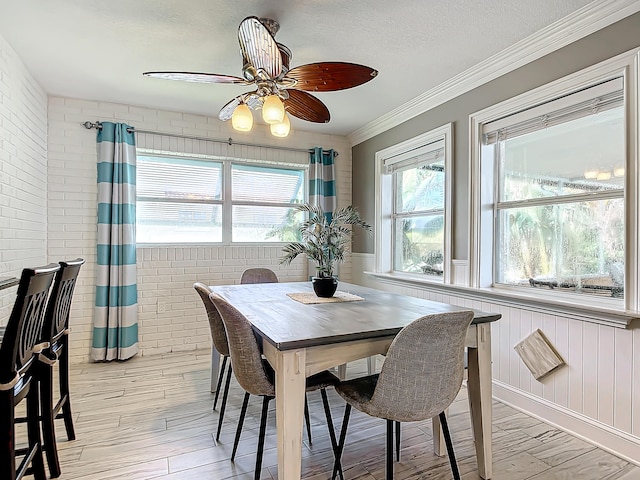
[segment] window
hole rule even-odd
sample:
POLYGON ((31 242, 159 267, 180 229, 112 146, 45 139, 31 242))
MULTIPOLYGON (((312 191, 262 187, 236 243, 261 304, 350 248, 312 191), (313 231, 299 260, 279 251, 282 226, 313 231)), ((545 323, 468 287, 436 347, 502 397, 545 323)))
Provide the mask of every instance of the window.
POLYGON ((222 242, 223 163, 219 162, 165 157, 137 156, 137 205, 136 210, 137 222, 136 243, 197 243, 222 242))
POLYGON ((637 269, 628 267, 637 263, 637 206, 633 200, 637 190, 635 151, 631 137, 637 137, 637 120, 628 105, 627 93, 636 91, 637 78, 620 57, 608 65, 602 64, 488 109, 471 117, 472 133, 477 142, 472 157, 472 204, 471 287, 504 287, 544 299, 604 305, 617 309, 635 309, 637 305, 637 269))
POLYGON ((300 214, 293 209, 296 204, 304 203, 305 199, 304 193, 305 177, 303 170, 234 164, 231 166, 232 190, 232 241, 241 242, 291 241, 297 238, 297 226, 301 219, 300 214))
POLYGON ((418 275, 425 279, 448 281, 448 268, 450 264, 450 213, 449 204, 451 169, 451 125, 446 125, 403 143, 376 153, 378 173, 377 190, 378 205, 376 251, 379 272, 418 275))
POLYGON ((264 164, 246 164, 228 160, 217 161, 163 156, 139 155, 137 159, 137 242, 157 244, 255 242, 271 242, 290 241, 295 233, 298 220, 293 209, 296 204, 304 203, 306 196, 306 175, 305 168, 264 164))

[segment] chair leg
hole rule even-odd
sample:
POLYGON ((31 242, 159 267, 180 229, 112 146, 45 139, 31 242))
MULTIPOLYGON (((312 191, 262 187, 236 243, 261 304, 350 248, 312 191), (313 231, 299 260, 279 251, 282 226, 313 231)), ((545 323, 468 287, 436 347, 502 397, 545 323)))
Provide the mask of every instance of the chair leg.
POLYGON ((62 409, 62 417, 63 417, 68 440, 71 441, 76 439, 73 423, 70 401, 69 378, 69 359, 68 336, 63 336, 63 345, 60 352, 58 364, 59 366, 59 386, 62 409))
POLYGON ((386 480, 393 480, 393 454, 394 444, 393 439, 394 421, 386 419, 386 424, 387 428, 386 441, 386 480))
POLYGON ((400 460, 400 456, 401 434, 401 423, 397 421, 395 423, 395 432, 396 454, 396 461, 399 462, 400 460))
POLYGON ((337 440, 335 434, 334 427, 331 415, 330 408, 326 392, 324 388, 320 390, 322 398, 326 420, 333 452, 334 453, 335 463, 337 464, 338 472, 341 480, 345 480, 344 479, 341 463, 341 460, 337 453, 338 445, 337 440))
POLYGON ((305 402, 304 409, 305 421, 307 432, 308 440, 310 446, 312 443, 312 438, 310 421, 310 417, 308 405, 307 396, 305 392, 305 402))
POLYGON ((40 401, 43 447, 45 452, 50 473, 52 478, 58 478, 61 473, 58 455, 54 421, 55 417, 53 402, 53 365, 43 364, 39 365, 40 373, 40 401))
POLYGON ((442 427, 443 435, 444 436, 449 458, 454 479, 455 480, 460 480, 460 477, 455 456, 446 418, 444 411, 439 414, 440 423, 442 427))
POLYGON ((259 435, 258 443, 258 447, 255 470, 254 477, 255 480, 259 480, 260 479, 262 460, 264 448, 264 443, 265 439, 267 418, 268 410, 268 406, 269 402, 273 397, 263 397, 263 402, 259 435))
POLYGON ((232 366, 230 364, 227 372, 227 376, 225 384, 225 388, 222 401, 221 408, 219 415, 219 419, 217 431, 216 436, 216 441, 219 441, 220 434, 222 426, 226 405, 231 377, 232 370, 232 366))
POLYGON ((346 404, 341 430, 341 432, 337 448, 332 476, 332 480, 335 480, 338 470, 342 476, 341 458, 344 448, 348 424, 351 408, 351 404, 346 404))
POLYGON ((248 392, 246 392, 244 398, 242 407, 236 431, 232 453, 231 457, 231 461, 234 461, 242 430, 243 424, 247 409, 250 395, 248 392))
POLYGON ((217 409, 216 408, 223 379, 228 358, 227 356, 223 356, 222 364, 216 388, 216 392, 215 394, 213 406, 213 410, 217 409))
POLYGON ((15 480, 16 476, 15 447, 15 417, 13 391, 7 390, 0 392, 0 478, 11 480, 15 480))
POLYGON ((27 404, 27 432, 29 447, 29 451, 35 446, 35 450, 31 461, 32 467, 32 473, 35 480, 46 480, 41 440, 40 435, 39 400, 38 382, 36 376, 33 380, 26 398, 27 404))

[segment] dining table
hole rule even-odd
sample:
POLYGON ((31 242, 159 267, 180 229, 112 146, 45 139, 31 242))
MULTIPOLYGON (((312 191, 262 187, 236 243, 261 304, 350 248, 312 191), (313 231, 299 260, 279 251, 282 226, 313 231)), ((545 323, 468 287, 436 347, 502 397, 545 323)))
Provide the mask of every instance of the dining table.
MULTIPOLYGON (((302 433, 306 377, 326 369, 386 352, 394 338, 402 328, 418 318, 431 314, 464 310, 473 310, 474 318, 466 335, 468 400, 479 476, 488 480, 492 475, 492 438, 491 323, 500 319, 501 315, 419 298, 341 282, 333 299, 322 299, 315 296, 310 282, 273 283, 211 286, 212 290, 231 304, 251 322, 255 334, 262 339, 263 353, 275 371, 278 478, 282 480, 299 480, 301 476, 302 452, 302 433)), ((434 452, 439 455, 445 454, 438 421, 434 418, 434 452)), ((217 368, 217 362, 213 361, 212 368, 217 368)), ((214 350, 212 357, 220 357, 214 350)))

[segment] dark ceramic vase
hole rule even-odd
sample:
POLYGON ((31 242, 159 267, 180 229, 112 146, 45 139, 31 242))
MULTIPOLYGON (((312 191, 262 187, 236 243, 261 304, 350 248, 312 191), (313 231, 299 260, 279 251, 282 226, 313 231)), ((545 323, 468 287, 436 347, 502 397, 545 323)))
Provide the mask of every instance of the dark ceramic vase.
POLYGON ((334 277, 313 277, 312 282, 313 288, 316 296, 323 298, 331 298, 336 291, 338 283, 337 279, 334 277))

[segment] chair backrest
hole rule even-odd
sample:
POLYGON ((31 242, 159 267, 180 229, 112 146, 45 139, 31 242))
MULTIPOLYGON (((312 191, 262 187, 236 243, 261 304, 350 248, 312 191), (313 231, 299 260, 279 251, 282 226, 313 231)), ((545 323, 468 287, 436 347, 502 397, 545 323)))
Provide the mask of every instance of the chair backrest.
POLYGON ((15 380, 17 376, 25 374, 32 363, 41 338, 45 311, 50 288, 56 273, 61 267, 57 264, 50 264, 46 266, 23 270, 20 281, 13 309, 8 321, 0 349, 0 384, 7 384, 15 380))
POLYGON ((198 293, 205 307, 208 317, 211 335, 214 346, 219 353, 226 356, 229 356, 229 349, 225 327, 218 311, 210 299, 211 291, 207 285, 200 283, 194 283, 194 288, 198 293))
POLYGON ((422 420, 436 416, 452 403, 459 391, 462 382, 464 366, 464 352, 466 333, 474 315, 470 310, 429 315, 416 320, 401 330, 392 343, 386 355, 370 405, 374 407, 381 418, 399 421, 413 421, 422 420))
POLYGON ((66 262, 60 262, 60 270, 57 272, 49 298, 43 328, 43 340, 52 343, 56 341, 64 334, 68 327, 69 315, 74 291, 77 279, 81 266, 85 263, 84 259, 79 258, 66 262))
POLYGON ((240 283, 243 284, 270 283, 278 283, 279 281, 277 275, 271 270, 267 268, 251 268, 244 271, 241 277, 240 283))
POLYGON ((268 374, 264 367, 260 347, 251 325, 247 318, 233 306, 213 292, 209 297, 220 314, 226 328, 228 342, 233 370, 237 380, 244 390, 251 394, 269 396, 275 396, 274 378, 268 374))

